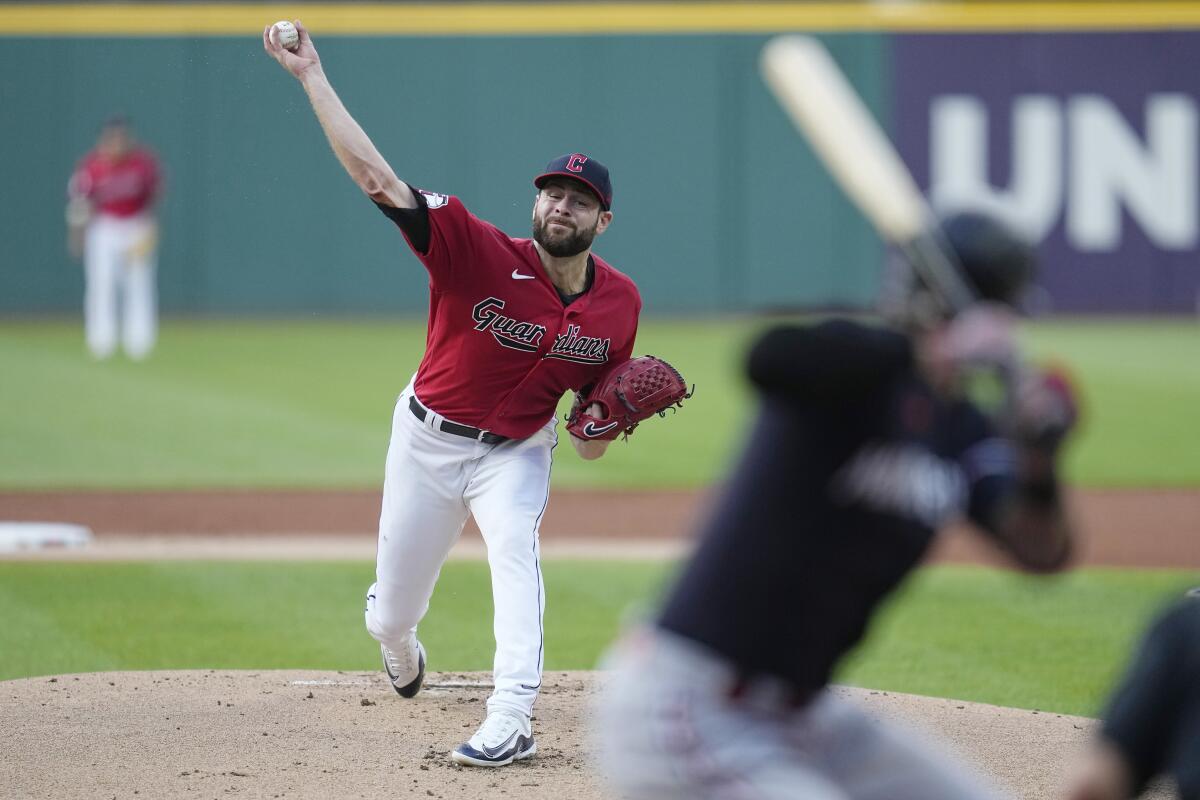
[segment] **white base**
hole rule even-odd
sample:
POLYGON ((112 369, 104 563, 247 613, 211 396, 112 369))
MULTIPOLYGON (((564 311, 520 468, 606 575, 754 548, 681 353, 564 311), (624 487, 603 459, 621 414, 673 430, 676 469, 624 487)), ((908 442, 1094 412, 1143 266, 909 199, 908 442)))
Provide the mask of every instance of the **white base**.
POLYGON ((38 522, 0 522, 0 552, 16 552, 56 548, 75 548, 87 546, 93 539, 93 533, 88 527, 74 524, 38 522))

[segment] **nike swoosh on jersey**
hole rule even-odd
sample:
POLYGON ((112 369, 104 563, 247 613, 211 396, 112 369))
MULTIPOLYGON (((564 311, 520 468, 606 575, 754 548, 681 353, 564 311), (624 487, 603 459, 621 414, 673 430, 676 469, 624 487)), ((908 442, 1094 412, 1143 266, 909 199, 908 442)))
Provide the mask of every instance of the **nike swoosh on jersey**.
POLYGON ((593 437, 601 435, 617 426, 618 422, 615 421, 603 426, 596 426, 591 422, 587 422, 582 428, 582 432, 589 437, 593 437))
POLYGON ((511 276, 514 279, 519 280, 526 279, 526 280, 535 278, 535 275, 528 275, 520 273, 518 269, 514 269, 511 276))

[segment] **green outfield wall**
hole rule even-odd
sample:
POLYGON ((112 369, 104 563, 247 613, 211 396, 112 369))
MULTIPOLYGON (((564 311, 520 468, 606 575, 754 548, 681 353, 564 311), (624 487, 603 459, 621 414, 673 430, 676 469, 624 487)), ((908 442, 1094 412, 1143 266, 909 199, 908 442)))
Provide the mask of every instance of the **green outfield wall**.
POLYGON ((0 314, 76 311, 83 277, 65 255, 63 209, 66 179, 108 115, 127 113, 166 165, 160 285, 164 310, 200 314, 417 313, 426 305, 426 277, 397 232, 341 173, 297 84, 261 51, 260 30, 275 18, 300 16, 314 32, 329 74, 349 107, 402 177, 420 187, 459 195, 470 208, 516 236, 528 235, 533 176, 553 156, 581 150, 609 164, 615 183, 615 221, 595 249, 638 281, 649 313, 866 305, 877 295, 882 248, 791 127, 758 76, 757 57, 766 38, 782 32, 816 32, 889 130, 916 179, 939 208, 980 207, 1007 214, 1038 242, 1044 306, 1064 311, 1178 313, 1200 309, 1200 179, 1197 175, 1200 89, 1194 62, 1200 24, 1199 3, 1054 2, 705 2, 307 3, 295 6, 246 3, 30 4, 0 2, 0 314))
MULTIPOLYGON (((762 35, 410 36, 322 36, 316 32, 326 69, 348 106, 401 176, 417 185, 458 195, 477 213, 515 235, 528 236, 533 176, 553 155, 584 151, 608 163, 614 177, 616 222, 595 249, 638 282, 649 310, 703 311, 817 303, 863 303, 873 295, 880 254, 872 236, 813 161, 761 84, 755 65, 762 35)), ((257 30, 241 36, 10 36, 0 39, 0 95, 4 146, 0 149, 1 313, 74 311, 80 304, 83 277, 64 249, 63 195, 74 162, 93 143, 99 123, 114 111, 126 112, 166 166, 160 287, 163 310, 183 313, 413 312, 428 302, 424 273, 395 230, 344 175, 323 139, 300 87, 263 53, 257 30)), ((829 43, 874 104, 882 98, 882 40, 872 34, 831 35, 829 43)))

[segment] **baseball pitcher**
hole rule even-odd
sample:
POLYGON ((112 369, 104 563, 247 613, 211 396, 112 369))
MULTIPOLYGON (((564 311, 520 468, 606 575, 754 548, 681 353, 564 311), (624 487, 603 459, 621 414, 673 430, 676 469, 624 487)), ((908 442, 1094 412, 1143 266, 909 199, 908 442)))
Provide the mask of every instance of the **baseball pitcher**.
POLYGON ((529 719, 541 682, 544 647, 542 620, 545 597, 540 568, 538 528, 547 503, 557 403, 569 388, 578 395, 568 428, 573 447, 585 459, 599 458, 612 440, 632 430, 641 420, 686 396, 681 377, 665 363, 653 358, 630 359, 642 301, 633 282, 591 251, 593 240, 611 224, 613 192, 608 169, 591 156, 574 152, 555 159, 533 179, 532 238, 513 238, 472 214, 456 196, 415 189, 399 179, 342 104, 325 75, 309 32, 297 21, 299 40, 293 51, 280 46, 270 26, 263 33, 264 49, 301 83, 336 156, 354 181, 397 227, 428 272, 431 290, 427 349, 415 375, 401 393, 394 412, 380 516, 376 579, 366 597, 366 627, 381 646, 384 668, 400 696, 414 698, 421 686, 428 656, 416 635, 442 564, 471 513, 487 543, 494 607, 494 687, 481 728, 450 753, 455 763, 498 767, 533 755, 536 747, 529 719))

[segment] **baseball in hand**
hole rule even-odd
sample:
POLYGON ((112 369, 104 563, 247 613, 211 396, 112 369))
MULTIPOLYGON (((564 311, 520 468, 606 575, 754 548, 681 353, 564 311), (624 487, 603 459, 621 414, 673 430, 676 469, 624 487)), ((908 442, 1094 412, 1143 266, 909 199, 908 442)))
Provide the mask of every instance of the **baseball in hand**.
POLYGON ((299 37, 297 29, 292 22, 286 20, 282 20, 274 24, 272 32, 277 43, 284 48, 290 51, 296 50, 299 45, 299 37))

